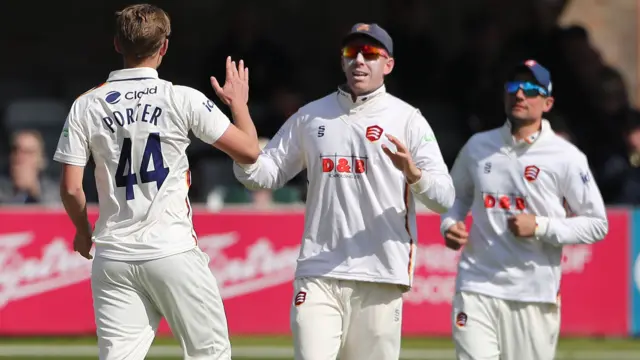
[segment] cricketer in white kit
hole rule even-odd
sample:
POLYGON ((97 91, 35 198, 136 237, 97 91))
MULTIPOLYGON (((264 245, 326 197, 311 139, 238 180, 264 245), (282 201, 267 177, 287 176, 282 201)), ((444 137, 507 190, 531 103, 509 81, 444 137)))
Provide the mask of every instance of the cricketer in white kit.
POLYGON ((111 72, 106 82, 79 97, 71 107, 54 158, 63 164, 61 191, 65 206, 77 230, 73 248, 89 259, 93 239, 96 247, 91 276, 91 284, 100 360, 141 360, 145 358, 163 316, 183 348, 184 359, 231 359, 226 316, 216 281, 208 266, 209 257, 198 248, 188 196, 190 181, 189 164, 185 151, 190 142, 188 135, 190 130, 200 139, 224 151, 237 161, 250 161, 259 155, 259 146, 246 104, 248 98, 247 73, 241 60, 238 69, 228 58, 226 83, 224 90, 212 79, 214 88, 223 101, 231 107, 237 127, 201 92, 160 79, 156 70, 167 50, 170 27, 166 13, 153 5, 132 5, 117 13, 116 49, 124 55, 125 69, 111 72), (91 155, 94 159, 96 184, 99 198, 99 217, 92 232, 87 216, 82 181, 84 168, 91 155))
POLYGON ((303 169, 307 170, 308 184, 304 233, 296 270, 290 320, 294 339, 295 360, 395 360, 399 359, 402 316, 402 294, 411 288, 417 241, 414 196, 432 210, 442 213, 452 205, 454 198, 453 185, 432 130, 418 110, 386 92, 382 81, 393 67, 391 37, 376 24, 356 24, 344 41, 343 64, 348 84, 325 97, 307 104, 286 121, 255 163, 233 165, 237 178, 249 188, 280 188, 303 169))
POLYGON ((553 105, 551 79, 548 71, 532 59, 514 68, 505 87, 505 105, 508 119, 503 127, 474 135, 462 149, 451 171, 456 191, 456 199, 452 208, 442 216, 441 230, 449 247, 456 249, 464 245, 459 263, 452 317, 453 336, 458 360, 553 360, 560 328, 560 291, 562 247, 571 244, 592 244, 603 239, 608 232, 608 222, 602 197, 592 176, 586 156, 576 147, 554 133, 549 122, 541 118, 553 105), (473 219, 471 231, 467 233, 464 221, 470 208, 473 219))

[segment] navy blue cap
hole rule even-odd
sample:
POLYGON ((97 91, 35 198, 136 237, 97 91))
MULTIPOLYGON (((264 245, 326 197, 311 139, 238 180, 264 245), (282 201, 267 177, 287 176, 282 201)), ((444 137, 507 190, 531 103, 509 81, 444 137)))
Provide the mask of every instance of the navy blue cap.
POLYGON ((552 89, 552 85, 550 72, 543 66, 534 60, 528 60, 516 66, 512 72, 512 76, 519 72, 523 71, 527 71, 532 74, 538 84, 546 89, 547 89, 549 95, 551 95, 552 89))
POLYGON ((343 46, 350 40, 354 37, 359 36, 365 36, 371 38, 380 43, 391 56, 393 55, 393 42, 389 34, 383 28, 376 24, 357 23, 352 27, 350 32, 344 37, 343 42, 343 46))

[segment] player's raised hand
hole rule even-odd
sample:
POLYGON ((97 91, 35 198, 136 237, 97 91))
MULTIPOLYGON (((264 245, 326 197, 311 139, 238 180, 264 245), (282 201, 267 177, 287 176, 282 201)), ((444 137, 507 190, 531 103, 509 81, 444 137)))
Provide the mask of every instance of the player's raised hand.
POLYGON ((416 167, 414 163, 410 152, 404 144, 399 139, 387 133, 386 135, 390 142, 396 146, 396 151, 394 152, 384 144, 381 145, 384 152, 390 159, 395 167, 402 172, 406 176, 409 183, 413 183, 419 179, 421 175, 421 170, 416 167))
POLYGON ((451 226, 445 233, 445 245, 449 248, 453 250, 459 250, 463 245, 467 244, 468 240, 468 233, 466 229, 466 225, 462 222, 458 222, 451 226))
POLYGON ((244 61, 240 60, 238 64, 228 56, 226 62, 226 78, 223 86, 221 86, 216 78, 212 76, 211 79, 211 84, 215 92, 222 102, 228 106, 232 106, 234 104, 245 104, 248 102, 249 94, 249 69, 244 65, 244 61))
POLYGON ((519 214, 511 217, 507 220, 509 229, 515 236, 520 237, 531 237, 535 235, 536 225, 536 219, 534 214, 519 214))

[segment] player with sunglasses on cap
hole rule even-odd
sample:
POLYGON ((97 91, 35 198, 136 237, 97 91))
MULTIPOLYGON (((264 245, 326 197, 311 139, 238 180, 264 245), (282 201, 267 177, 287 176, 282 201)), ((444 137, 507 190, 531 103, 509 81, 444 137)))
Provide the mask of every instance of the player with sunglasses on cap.
POLYGON ((304 234, 296 271, 291 309, 291 323, 296 360, 395 360, 399 359, 402 315, 402 294, 411 288, 417 240, 414 197, 434 211, 442 213, 452 205, 454 197, 452 182, 431 128, 418 110, 385 91, 384 78, 394 68, 393 43, 388 33, 376 24, 356 24, 344 39, 342 46, 342 68, 348 81, 334 92, 303 107, 287 121, 253 164, 235 164, 236 177, 249 188, 279 188, 305 168, 307 172, 308 186, 304 234))
POLYGON ((553 106, 552 87, 549 71, 532 59, 514 68, 505 86, 505 108, 507 120, 503 127, 474 135, 463 147, 451 171, 456 193, 455 205, 442 217, 441 229, 448 247, 456 250, 465 245, 460 257, 452 315, 453 336, 458 360, 553 360, 560 327, 560 288, 562 247, 571 244, 592 244, 603 239, 609 230, 602 197, 590 171, 586 156, 573 145, 554 133, 548 121, 542 118, 553 106), (473 218, 473 224, 469 234, 464 223, 469 209, 473 218))

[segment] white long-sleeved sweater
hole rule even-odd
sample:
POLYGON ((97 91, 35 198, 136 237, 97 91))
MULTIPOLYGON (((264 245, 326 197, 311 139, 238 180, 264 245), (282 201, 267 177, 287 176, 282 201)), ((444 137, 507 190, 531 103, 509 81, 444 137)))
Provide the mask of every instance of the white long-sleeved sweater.
POLYGON ((382 87, 373 93, 353 100, 350 94, 340 90, 303 107, 287 121, 266 147, 256 163, 249 166, 234 164, 236 178, 249 188, 279 188, 305 168, 307 172, 308 190, 304 230, 296 277, 320 276, 352 280, 391 283, 411 287, 417 237, 414 202, 411 193, 433 211, 442 213, 452 205, 454 198, 453 185, 434 135, 427 122, 417 109, 389 94, 382 87), (386 137, 386 133, 395 136, 409 149, 415 163, 422 171, 422 177, 416 184, 408 185, 402 172, 396 169, 382 148, 382 144, 395 148, 386 137))
POLYGON ((508 121, 503 127, 474 135, 462 149, 451 171, 456 191, 456 199, 452 208, 442 216, 441 231, 445 231, 458 221, 464 221, 470 208, 473 220, 468 243, 464 248, 460 258, 456 286, 457 290, 473 292, 508 300, 555 303, 560 289, 562 246, 569 244, 591 244, 604 238, 609 228, 603 199, 590 171, 586 156, 573 145, 554 133, 548 121, 543 120, 541 131, 525 141, 517 142, 513 139, 508 121), (534 214, 538 225, 534 238, 516 238, 508 229, 507 218, 520 213, 534 214))

